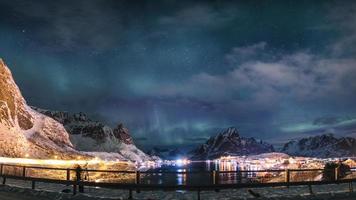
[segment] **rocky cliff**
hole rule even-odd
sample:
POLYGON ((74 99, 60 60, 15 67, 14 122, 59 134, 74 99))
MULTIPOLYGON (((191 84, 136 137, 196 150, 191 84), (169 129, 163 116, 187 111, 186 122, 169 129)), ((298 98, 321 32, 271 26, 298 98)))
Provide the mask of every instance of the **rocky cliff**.
POLYGON ((62 125, 56 121, 30 108, 27 104, 15 82, 9 69, 0 58, 0 156, 19 157, 30 156, 36 158, 47 158, 55 156, 65 158, 71 158, 80 154, 82 154, 74 149, 68 134, 62 125))

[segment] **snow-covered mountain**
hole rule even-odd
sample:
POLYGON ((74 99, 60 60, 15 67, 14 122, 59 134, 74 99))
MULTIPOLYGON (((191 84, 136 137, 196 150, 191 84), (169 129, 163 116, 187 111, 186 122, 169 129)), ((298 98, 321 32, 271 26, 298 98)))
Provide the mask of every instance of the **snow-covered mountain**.
POLYGON ((54 119, 63 124, 65 128, 69 134, 70 139, 76 149, 83 151, 115 152, 122 155, 125 158, 131 160, 147 160, 151 159, 149 156, 136 147, 130 134, 128 129, 123 126, 123 124, 119 123, 116 128, 113 129, 107 125, 101 122, 95 121, 89 118, 86 114, 81 112, 79 113, 70 114, 69 112, 59 111, 53 111, 32 107, 33 109, 54 119))
POLYGON ((30 156, 34 158, 46 158, 55 156, 63 158, 72 158, 82 154, 74 149, 68 134, 62 125, 56 121, 30 108, 27 104, 15 82, 9 69, 0 58, 0 156, 19 157, 30 156))
POLYGON ((48 158, 53 158, 53 156, 64 159, 76 158, 77 156, 88 157, 96 156, 109 158, 126 159, 134 161, 141 161, 150 160, 151 158, 136 147, 127 129, 120 123, 114 130, 102 123, 89 120, 85 114, 81 113, 71 115, 65 112, 55 112, 43 110, 28 106, 19 89, 13 79, 11 72, 4 62, 0 59, 0 156, 15 157, 48 158))
POLYGON ((212 159, 228 155, 234 155, 238 156, 247 155, 252 155, 264 153, 269 152, 273 152, 274 150, 273 146, 267 143, 261 141, 257 141, 253 138, 245 138, 240 136, 236 128, 230 127, 217 135, 207 140, 207 142, 191 152, 191 159, 195 160, 206 159, 212 159))
POLYGON ((337 138, 330 134, 324 134, 318 136, 310 137, 301 139, 297 141, 290 141, 284 145, 281 151, 290 155, 298 156, 317 157, 325 158, 326 157, 337 157, 356 156, 356 139, 349 137, 343 137, 337 138))

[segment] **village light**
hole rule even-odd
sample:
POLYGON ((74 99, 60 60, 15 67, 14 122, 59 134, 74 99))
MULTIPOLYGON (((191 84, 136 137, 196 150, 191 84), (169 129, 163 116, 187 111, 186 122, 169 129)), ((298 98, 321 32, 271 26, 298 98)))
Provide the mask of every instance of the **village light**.
POLYGON ((175 162, 176 165, 178 166, 182 166, 186 165, 190 163, 190 161, 186 159, 177 159, 175 162))
POLYGON ((183 164, 183 160, 182 159, 178 159, 177 158, 176 163, 178 166, 182 166, 183 164))
MULTIPOLYGON (((98 159, 84 160, 70 160, 50 159, 41 159, 21 158, 14 158, 4 157, 0 157, 0 162, 4 164, 15 164, 42 165, 57 165, 55 166, 61 165, 63 166, 68 165, 66 166, 75 165, 94 164, 103 163, 104 161, 98 159)), ((58 158, 57 156, 54 157, 58 158)))

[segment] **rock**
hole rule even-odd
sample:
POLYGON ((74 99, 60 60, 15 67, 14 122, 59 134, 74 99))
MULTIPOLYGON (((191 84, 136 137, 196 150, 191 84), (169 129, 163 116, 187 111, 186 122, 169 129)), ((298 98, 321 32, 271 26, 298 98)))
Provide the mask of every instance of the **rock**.
POLYGON ((130 134, 128 129, 124 127, 122 123, 120 123, 113 131, 114 136, 118 139, 126 144, 134 144, 133 141, 133 140, 130 134))

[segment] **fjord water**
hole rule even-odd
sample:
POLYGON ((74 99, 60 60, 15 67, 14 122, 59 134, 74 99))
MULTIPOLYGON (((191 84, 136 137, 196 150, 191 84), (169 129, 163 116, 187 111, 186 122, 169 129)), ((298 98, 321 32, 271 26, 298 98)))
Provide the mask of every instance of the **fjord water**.
MULTIPOLYGON (((254 176, 253 174, 242 174, 238 172, 234 173, 222 173, 228 171, 238 171, 240 166, 235 162, 214 162, 210 161, 208 162, 192 162, 187 165, 180 165, 182 166, 175 165, 163 166, 153 169, 147 171, 150 172, 158 172, 156 173, 149 173, 147 174, 143 173, 141 179, 141 183, 150 184, 179 185, 211 185, 214 181, 214 171, 219 178, 218 182, 223 184, 230 183, 236 183, 241 182, 243 177, 244 182, 254 176), (182 173, 187 172, 189 173, 182 173)), ((217 179, 215 181, 217 184, 217 179)))

